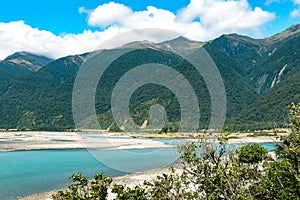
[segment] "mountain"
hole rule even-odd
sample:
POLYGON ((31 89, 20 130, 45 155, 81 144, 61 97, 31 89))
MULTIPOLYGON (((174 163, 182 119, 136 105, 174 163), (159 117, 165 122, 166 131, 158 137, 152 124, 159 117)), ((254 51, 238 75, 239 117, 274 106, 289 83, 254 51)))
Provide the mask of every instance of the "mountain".
POLYGON ((34 72, 38 70, 44 66, 45 65, 52 61, 53 60, 44 56, 35 55, 27 52, 17 52, 7 57, 7 58, 2 61, 0 61, 0 82, 9 80, 10 79, 19 75, 29 74, 34 72))
POLYGON ((257 99, 257 100, 251 107, 240 114, 239 122, 244 123, 248 123, 263 122, 268 123, 271 127, 275 127, 285 122, 286 124, 289 120, 288 111, 288 106, 293 102, 300 102, 300 73, 296 73, 289 76, 278 84, 263 96, 257 99))
POLYGON ((172 40, 167 41, 160 43, 159 42, 156 46, 161 49, 168 51, 174 52, 178 52, 180 55, 184 55, 186 56, 190 54, 197 49, 205 45, 206 43, 204 42, 192 41, 185 38, 181 36, 172 40))
MULTIPOLYGON (((119 130, 114 121, 111 108, 111 97, 113 90, 121 77, 136 67, 148 63, 154 63, 166 65, 174 69, 185 77, 193 88, 198 99, 201 116, 199 123, 200 128, 207 128, 211 114, 210 94, 203 78, 195 68, 180 55, 184 56, 193 52, 202 47, 207 51, 215 63, 222 77, 226 91, 227 106, 226 121, 226 126, 233 130, 269 128, 275 126, 281 126, 287 119, 287 106, 292 102, 300 102, 300 45, 300 25, 295 25, 271 37, 263 39, 255 39, 235 34, 224 35, 208 42, 191 41, 182 37, 159 43, 154 43, 147 41, 129 43, 120 48, 137 49, 123 55, 114 61, 106 70, 99 81, 95 98, 95 108, 101 127, 119 130), (174 50, 181 55, 173 54, 174 50)), ((52 61, 46 58, 22 52, 13 55, 0 62, 0 89, 0 128, 6 128, 60 130, 74 128, 72 112, 72 96, 74 80, 80 67, 86 60, 89 55, 97 55, 98 51, 81 55, 69 56, 52 61)), ((166 87, 155 84, 147 84, 139 88, 131 95, 129 108, 131 116, 137 124, 152 123, 149 117, 149 110, 152 105, 159 104, 165 107, 168 116, 166 127, 173 130, 178 128, 181 116, 179 103, 175 95, 166 87)), ((107 56, 113 55, 118 49, 104 50, 107 56)), ((89 124, 89 116, 83 123, 89 124)), ((179 83, 178 90, 183 90, 179 83)))
POLYGON ((276 45, 277 47, 272 50, 272 52, 265 56, 263 60, 259 62, 257 67, 251 71, 251 80, 255 88, 257 88, 259 92, 263 94, 272 89, 276 85, 290 76, 296 73, 300 73, 300 50, 299 46, 300 40, 300 35, 294 37, 289 40, 286 39, 285 41, 281 43, 276 45))
MULTIPOLYGON (((2 115, 0 117, 0 126, 7 128, 15 127, 22 128, 30 128, 55 129, 70 128, 74 127, 72 120, 71 104, 72 100, 72 90, 75 76, 80 66, 85 59, 86 55, 70 56, 59 59, 50 63, 35 73, 18 77, 12 80, 7 84, 0 85, 0 105, 3 105, 2 115)), ((111 102, 110 97, 114 87, 120 77, 131 69, 144 63, 158 63, 167 65, 172 67, 185 76, 192 85, 198 97, 201 114, 201 119, 200 124, 202 128, 207 128, 210 117, 210 105, 209 94, 204 81, 197 71, 188 62, 184 61, 181 57, 168 51, 145 48, 131 52, 115 61, 102 76, 107 78, 100 79, 96 97, 96 110, 101 120, 100 125, 105 128, 113 124, 113 119, 110 104, 111 102)), ((166 107, 169 116, 168 123, 175 127, 180 119, 180 107, 176 98, 167 88, 151 84, 148 84, 139 89, 133 94, 131 108, 136 122, 140 124, 147 120, 149 121, 148 111, 151 105, 158 103, 166 107)), ((231 62, 223 63, 219 63, 220 71, 225 81, 225 86, 228 92, 228 117, 236 116, 242 110, 246 108, 251 100, 255 99, 256 94, 253 88, 247 84, 232 66, 237 64, 217 49, 206 47, 213 57, 221 59, 231 60, 231 62)))
POLYGON ((14 77, 12 74, 11 74, 6 70, 4 69, 8 66, 0 62, 0 83, 3 82, 4 82, 14 77))
POLYGON ((180 36, 180 37, 170 40, 159 43, 155 43, 147 41, 142 41, 129 43, 123 46, 122 48, 134 48, 141 49, 150 48, 156 50, 163 50, 173 52, 177 52, 181 55, 185 55, 185 56, 190 54, 197 49, 205 45, 206 43, 204 42, 192 41, 180 36))
POLYGON ((17 52, 9 56, 4 60, 13 63, 26 67, 31 71, 36 71, 38 70, 52 61, 53 60, 49 58, 44 56, 37 55, 27 52, 17 52))
POLYGON ((283 79, 288 74, 299 70, 298 59, 299 61, 299 52, 300 30, 300 25, 294 25, 284 31, 266 39, 254 39, 244 36, 240 36, 236 34, 224 35, 212 41, 211 44, 215 46, 238 63, 240 68, 235 70, 240 72, 248 83, 254 87, 257 93, 263 95, 283 79))
POLYGON ((291 26, 285 30, 273 36, 267 38, 263 40, 264 43, 268 45, 276 44, 284 42, 288 40, 290 40, 296 37, 300 36, 300 24, 296 24, 291 26))
POLYGON ((1 107, 0 126, 4 128, 23 127, 24 123, 28 127, 39 127, 38 122, 41 120, 40 115, 46 115, 49 124, 46 126, 51 126, 49 119, 51 116, 49 111, 57 107, 51 105, 57 101, 50 99, 49 94, 76 74, 86 55, 87 54, 75 56, 70 56, 58 59, 48 64, 41 69, 33 73, 17 76, 4 83, 0 84, 0 109, 1 107), (43 110, 37 106, 41 103, 42 105, 43 110), (38 117, 35 113, 39 113, 38 117))
POLYGON ((232 34, 228 35, 223 35, 220 37, 216 39, 209 42, 210 45, 214 46, 224 53, 229 57, 237 62, 239 66, 238 70, 242 75, 246 76, 249 71, 256 67, 257 63, 261 62, 262 59, 263 61, 263 56, 261 52, 263 47, 260 40, 256 40, 245 36, 241 36, 236 34, 232 34))

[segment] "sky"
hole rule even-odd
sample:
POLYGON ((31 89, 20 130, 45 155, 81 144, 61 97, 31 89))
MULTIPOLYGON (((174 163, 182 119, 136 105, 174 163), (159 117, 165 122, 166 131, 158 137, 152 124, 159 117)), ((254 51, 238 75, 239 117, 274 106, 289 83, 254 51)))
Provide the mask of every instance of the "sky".
MULTIPOLYGON (((113 1, 107 0, 3 0, 0 4, 0 60, 15 52, 26 51, 55 58, 73 54, 78 54, 96 50, 100 44, 121 33, 128 31, 144 28, 166 29, 174 31, 191 40, 206 41, 216 38, 223 34, 237 33, 255 38, 263 38, 271 36, 285 29, 294 24, 300 23, 300 0, 173 0, 117 0, 113 1)), ((153 42, 160 42, 163 37, 156 35, 153 42)))

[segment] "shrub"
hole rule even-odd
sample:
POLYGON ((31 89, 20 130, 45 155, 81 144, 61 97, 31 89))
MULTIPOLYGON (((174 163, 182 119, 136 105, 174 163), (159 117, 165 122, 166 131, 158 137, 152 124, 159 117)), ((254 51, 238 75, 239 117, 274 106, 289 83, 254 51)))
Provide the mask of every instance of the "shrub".
POLYGON ((264 160, 267 156, 268 151, 262 146, 258 144, 247 144, 239 149, 237 153, 238 155, 239 162, 244 163, 249 163, 253 164, 254 163, 258 163, 264 160))

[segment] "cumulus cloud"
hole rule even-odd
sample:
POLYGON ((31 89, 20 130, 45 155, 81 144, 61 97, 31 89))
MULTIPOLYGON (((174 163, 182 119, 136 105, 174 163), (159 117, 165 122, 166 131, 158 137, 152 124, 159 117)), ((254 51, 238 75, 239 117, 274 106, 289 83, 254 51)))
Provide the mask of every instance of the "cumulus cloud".
MULTIPOLYGON (((141 11, 134 11, 129 7, 123 4, 112 2, 101 5, 94 9, 90 10, 83 7, 78 8, 79 13, 88 13, 87 23, 91 26, 100 27, 101 30, 92 32, 88 30, 80 34, 72 34, 56 35, 50 32, 29 26, 24 21, 20 21, 7 23, 0 23, 0 43, 2 47, 0 50, 0 58, 3 59, 8 55, 17 51, 28 51, 49 56, 55 58, 72 54, 77 54, 95 50, 98 46, 102 42, 113 36, 125 31, 144 28, 156 28, 167 29, 175 31, 190 39, 202 41, 207 41, 225 33, 233 33, 246 34, 250 36, 262 36, 260 31, 264 24, 272 20, 276 14, 265 11, 258 7, 252 8, 249 4, 247 0, 191 0, 187 6, 175 13, 162 9, 150 6, 141 11)), ((156 35, 154 40, 159 41, 159 35, 156 35)), ((300 0, 293 0, 298 3, 300 0)))
POLYGON ((111 2, 110 3, 99 6, 89 14, 89 19, 88 21, 89 25, 95 26, 95 25, 99 26, 103 28, 118 22, 119 20, 127 17, 131 15, 132 15, 133 11, 128 7, 122 4, 111 2))
POLYGON ((99 6, 89 14, 88 21, 90 25, 106 28, 112 26, 116 26, 129 29, 150 28, 164 28, 176 31, 191 39, 198 40, 208 40, 218 36, 224 33, 233 33, 233 32, 255 36, 260 35, 259 28, 267 22, 271 20, 275 17, 275 14, 265 11, 258 7, 251 8, 247 0, 231 0, 227 1, 223 0, 191 0, 190 4, 186 7, 180 10, 175 14, 169 11, 149 6, 143 11, 133 11, 128 7, 124 5, 112 2, 99 6), (109 8, 115 12, 107 12, 108 8, 109 8))
POLYGON ((37 29, 39 28, 34 28, 28 25, 23 21, 14 21, 16 22, 2 23, 0 21, 0 42, 1 46, 0 51, 0 59, 3 59, 9 55, 15 52, 22 51, 26 51, 34 53, 48 56, 52 58, 56 58, 68 55, 75 54, 85 53, 86 52, 95 50, 99 44, 114 35, 116 35, 124 31, 124 30, 115 27, 111 27, 101 32, 97 31, 93 32, 89 30, 85 31, 80 34, 66 34, 58 36, 48 31, 42 30, 37 29))

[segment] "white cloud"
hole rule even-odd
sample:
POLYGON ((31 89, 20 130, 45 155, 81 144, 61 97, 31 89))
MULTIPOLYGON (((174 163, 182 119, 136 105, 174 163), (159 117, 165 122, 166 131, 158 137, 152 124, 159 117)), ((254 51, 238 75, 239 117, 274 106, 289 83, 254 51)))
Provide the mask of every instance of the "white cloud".
MULTIPOLYGON (((176 13, 150 6, 142 11, 134 11, 128 6, 121 4, 112 2, 98 6, 95 10, 88 10, 83 7, 78 8, 79 13, 88 13, 88 25, 101 27, 101 31, 91 31, 87 30, 80 34, 72 34, 56 35, 50 32, 29 26, 23 21, 19 21, 7 23, 0 23, 0 60, 11 54, 17 51, 27 51, 49 56, 55 58, 72 54, 77 54, 95 50, 99 44, 116 35, 125 31, 143 28, 156 28, 167 29, 175 31, 190 39, 204 41, 215 38, 224 33, 235 33, 244 34, 252 36, 262 36, 260 31, 264 24, 275 17, 274 13, 267 12, 258 7, 252 9, 247 0, 191 0, 190 4, 176 13)), ((157 40, 161 39, 160 36, 155 36, 157 40)), ((298 3, 300 0, 293 0, 298 3)))
POLYGON ((292 1, 296 7, 291 13, 290 16, 293 17, 300 17, 300 0, 292 0, 292 1))
POLYGON ((93 32, 88 30, 80 34, 66 34, 58 36, 48 31, 33 28, 22 21, 16 21, 14 22, 4 23, 0 22, 0 42, 1 46, 0 51, 0 59, 3 59, 9 55, 15 52, 22 51, 26 51, 34 53, 48 56, 54 58, 60 57, 73 54, 77 54, 95 50, 100 43, 108 39, 112 36, 116 35, 124 31, 124 30, 115 27, 111 27, 101 32, 97 31, 93 32))
POLYGON ((110 3, 99 6, 94 10, 90 14, 89 18, 88 23, 93 26, 97 25, 103 28, 118 22, 119 20, 127 17, 131 15, 133 11, 128 7, 122 4, 111 2, 110 3))
POLYGON ((131 29, 146 28, 163 28, 176 31, 191 39, 198 40, 206 40, 211 39, 225 33, 230 33, 234 32, 242 34, 247 34, 253 36, 260 36, 259 28, 267 22, 271 20, 275 17, 274 13, 267 12, 258 7, 252 9, 247 0, 191 0, 190 4, 175 14, 167 10, 159 9, 149 5, 146 10, 133 12, 129 7, 112 2, 100 6, 90 13, 88 20, 89 25, 98 26, 104 28, 115 25, 121 28, 131 29), (116 11, 114 12, 104 12, 109 7, 116 11))

